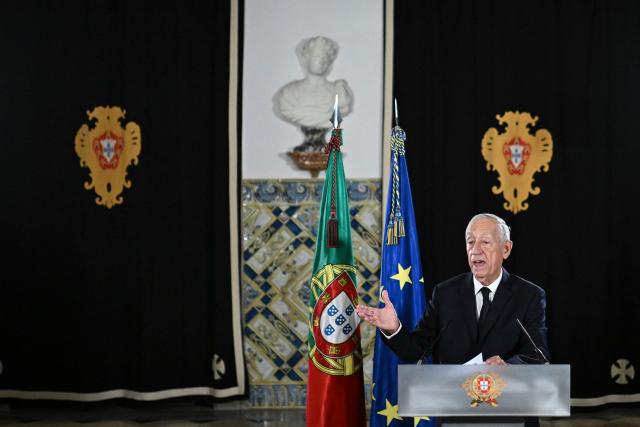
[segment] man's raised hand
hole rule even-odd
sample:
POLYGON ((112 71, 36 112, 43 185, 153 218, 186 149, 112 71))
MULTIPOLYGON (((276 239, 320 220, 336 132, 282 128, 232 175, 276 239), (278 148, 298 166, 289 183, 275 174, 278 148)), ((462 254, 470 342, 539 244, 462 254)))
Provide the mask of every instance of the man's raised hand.
POLYGON ((388 293, 385 289, 382 294, 382 299, 384 304, 384 308, 375 308, 360 304, 357 305, 356 310, 357 314, 364 320, 380 329, 388 335, 392 334, 398 330, 400 323, 393 305, 388 296, 388 293))

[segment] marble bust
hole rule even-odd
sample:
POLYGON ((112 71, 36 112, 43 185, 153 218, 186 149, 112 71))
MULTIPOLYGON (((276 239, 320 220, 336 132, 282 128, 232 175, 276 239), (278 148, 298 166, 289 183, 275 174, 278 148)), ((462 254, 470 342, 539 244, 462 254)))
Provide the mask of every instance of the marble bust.
POLYGON ((353 110, 353 93, 345 80, 330 81, 326 78, 336 57, 339 48, 336 42, 323 36, 317 36, 302 41, 297 48, 298 57, 305 72, 305 78, 288 83, 277 91, 274 97, 274 112, 280 118, 300 128, 304 135, 304 141, 293 149, 295 151, 312 152, 323 150, 326 132, 333 127, 330 121, 336 93, 339 97, 339 108, 343 118, 353 110))

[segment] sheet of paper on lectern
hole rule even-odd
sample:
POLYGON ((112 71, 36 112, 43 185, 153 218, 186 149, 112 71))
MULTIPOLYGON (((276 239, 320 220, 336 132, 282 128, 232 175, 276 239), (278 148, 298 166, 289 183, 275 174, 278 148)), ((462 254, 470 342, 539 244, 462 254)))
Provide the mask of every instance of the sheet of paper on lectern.
POLYGON ((474 365, 483 364, 484 362, 482 353, 480 353, 465 363, 463 364, 466 365, 474 365))

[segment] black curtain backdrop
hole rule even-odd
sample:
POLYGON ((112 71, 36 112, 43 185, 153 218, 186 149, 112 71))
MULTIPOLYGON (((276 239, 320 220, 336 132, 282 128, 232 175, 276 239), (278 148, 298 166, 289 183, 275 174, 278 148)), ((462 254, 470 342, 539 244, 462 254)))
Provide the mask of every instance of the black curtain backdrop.
MULTIPOLYGON (((177 396, 188 394, 233 395, 239 384, 233 343, 230 283, 228 171, 229 2, 177 1, 172 2, 95 0, 58 2, 12 1, 0 5, 0 129, 2 153, 2 271, 0 301, 0 397, 24 397, 28 391, 91 393, 122 389, 143 393, 179 389, 177 396), (90 169, 81 168, 73 147, 77 130, 88 121, 86 112, 97 106, 119 106, 127 111, 122 126, 131 120, 141 127, 142 149, 138 165, 127 168, 132 187, 123 191, 124 204, 109 209, 95 204, 95 191, 83 189, 90 169), (215 379, 212 363, 215 356, 220 378, 215 379)), ((164 392, 145 399, 170 397, 164 392)), ((51 392, 39 398, 52 398, 51 392)))
POLYGON ((636 164, 640 154, 640 126, 638 102, 640 98, 640 3, 631 1, 444 1, 419 2, 395 1, 394 91, 399 103, 400 123, 408 133, 407 150, 421 239, 425 280, 431 285, 467 269, 463 233, 472 214, 493 211, 511 224, 514 250, 505 268, 542 286, 548 293, 548 319, 550 347, 554 363, 571 363, 572 398, 593 398, 609 395, 624 395, 623 399, 638 400, 640 360, 638 337, 640 296, 634 238, 640 213, 636 199, 640 172, 636 164), (487 171, 480 151, 482 136, 491 126, 503 131, 494 117, 508 110, 527 111, 540 118, 535 128, 547 128, 553 136, 554 150, 549 172, 536 174, 534 184, 541 187, 541 195, 529 197, 530 209, 515 215, 503 209, 503 196, 492 195, 491 187, 498 184, 497 173, 487 171), (635 378, 625 385, 614 383, 610 368, 617 359, 628 359, 635 368, 635 378))

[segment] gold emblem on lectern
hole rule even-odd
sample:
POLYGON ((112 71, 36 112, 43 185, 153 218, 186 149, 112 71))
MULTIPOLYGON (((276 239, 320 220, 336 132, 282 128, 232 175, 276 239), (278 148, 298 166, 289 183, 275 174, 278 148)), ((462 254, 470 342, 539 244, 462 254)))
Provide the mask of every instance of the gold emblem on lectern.
POLYGON ((505 209, 515 214, 528 209, 529 204, 525 202, 530 194, 536 195, 540 194, 540 187, 532 187, 533 175, 540 170, 548 172, 553 150, 553 143, 551 135, 546 129, 540 129, 536 131, 535 136, 529 132, 529 127, 535 125, 539 117, 532 117, 530 113, 506 111, 503 116, 497 115, 496 117, 500 125, 507 123, 505 131, 501 134, 494 128, 490 128, 483 137, 481 147, 482 156, 487 162, 487 170, 497 170, 499 177, 500 187, 493 186, 491 191, 495 194, 503 193, 506 201, 503 205, 505 209))
POLYGON ((82 125, 75 136, 75 151, 80 159, 80 166, 89 168, 91 181, 84 184, 86 190, 94 189, 97 194, 96 203, 110 208, 123 202, 121 195, 123 188, 131 188, 131 181, 126 180, 127 167, 131 164, 137 164, 139 155, 141 151, 141 137, 140 128, 135 122, 129 122, 124 129, 120 123, 126 112, 119 107, 110 107, 97 107, 87 113, 89 120, 96 120, 95 125, 91 130, 87 124, 82 125))
POLYGON ((506 387, 506 384, 497 373, 473 373, 462 385, 462 387, 472 399, 470 403, 470 407, 476 407, 482 402, 494 407, 498 406, 497 398, 502 394, 502 390, 506 387))

